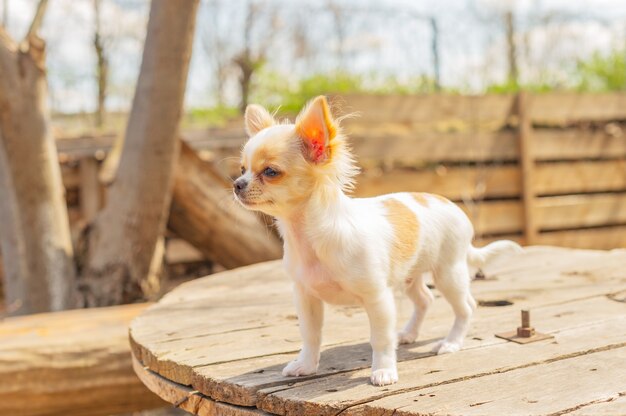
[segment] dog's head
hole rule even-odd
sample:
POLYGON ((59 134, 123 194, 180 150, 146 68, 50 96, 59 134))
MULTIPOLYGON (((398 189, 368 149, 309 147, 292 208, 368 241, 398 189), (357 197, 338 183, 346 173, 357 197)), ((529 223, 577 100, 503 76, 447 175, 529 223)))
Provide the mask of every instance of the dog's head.
POLYGON ((302 206, 320 186, 330 186, 344 190, 352 188, 352 179, 358 171, 337 122, 332 116, 327 100, 323 95, 312 100, 300 113, 293 124, 278 123, 266 109, 258 105, 248 105, 245 114, 245 127, 250 138, 243 148, 241 160, 242 174, 234 183, 234 194, 243 206, 252 210, 258 210, 274 216, 288 215, 302 206))

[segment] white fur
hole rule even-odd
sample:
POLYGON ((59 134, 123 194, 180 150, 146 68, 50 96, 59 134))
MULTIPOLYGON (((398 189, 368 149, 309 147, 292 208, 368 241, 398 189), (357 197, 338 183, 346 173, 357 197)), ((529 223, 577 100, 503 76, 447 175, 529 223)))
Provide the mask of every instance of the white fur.
MULTIPOLYGON (((431 196, 426 196, 428 204, 419 204, 411 194, 403 193, 386 195, 374 198, 354 199, 345 194, 339 181, 322 179, 312 191, 310 198, 300 206, 294 207, 275 205, 268 212, 276 217, 279 230, 284 240, 284 266, 294 282, 295 301, 303 340, 303 347, 298 357, 284 368, 283 375, 298 376, 315 373, 319 363, 324 302, 336 304, 356 304, 364 307, 369 317, 373 353, 371 382, 376 385, 385 385, 397 382, 396 347, 398 343, 409 343, 416 340, 427 310, 433 299, 432 294, 423 282, 422 274, 432 272, 437 288, 451 305, 455 314, 455 321, 448 335, 433 350, 439 354, 459 351, 469 327, 469 322, 476 305, 470 293, 470 279, 468 263, 479 266, 496 254, 519 249, 514 242, 495 242, 482 249, 472 248, 473 229, 469 219, 456 205, 431 196), (396 199, 412 211, 419 223, 419 232, 416 236, 416 250, 411 259, 402 264, 390 264, 394 230, 387 218, 386 199, 396 199), (394 304, 393 285, 406 284, 406 292, 415 307, 413 315, 400 333, 396 334, 396 309, 394 304)), ((286 129, 294 126, 283 125, 267 128, 252 138, 244 150, 249 160, 258 146, 274 134, 286 134, 286 129)))

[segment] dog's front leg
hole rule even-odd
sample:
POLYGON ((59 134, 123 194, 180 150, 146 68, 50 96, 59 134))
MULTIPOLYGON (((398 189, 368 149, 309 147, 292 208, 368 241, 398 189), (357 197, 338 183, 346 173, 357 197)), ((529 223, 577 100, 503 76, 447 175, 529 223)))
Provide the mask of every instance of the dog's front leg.
POLYGON ((387 288, 375 298, 370 300, 366 300, 364 305, 369 318, 371 333, 371 344, 373 352, 371 383, 380 386, 397 383, 398 379, 396 363, 396 333, 395 329, 396 319, 396 312, 394 298, 391 288, 387 288))
POLYGON ((323 305, 322 301, 308 293, 304 287, 300 284, 296 283, 294 286, 294 295, 301 335, 303 339, 303 346, 297 358, 289 363, 282 371, 283 376, 299 376, 312 374, 316 372, 319 364, 321 341, 321 332, 323 320, 323 305))

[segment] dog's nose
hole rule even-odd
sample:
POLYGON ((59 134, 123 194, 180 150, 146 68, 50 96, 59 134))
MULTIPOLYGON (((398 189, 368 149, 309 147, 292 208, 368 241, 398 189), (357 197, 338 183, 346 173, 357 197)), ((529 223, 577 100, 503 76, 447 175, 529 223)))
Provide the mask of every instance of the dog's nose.
POLYGON ((247 180, 243 178, 238 178, 234 183, 234 189, 237 194, 238 194, 244 190, 247 186, 248 184, 247 180))

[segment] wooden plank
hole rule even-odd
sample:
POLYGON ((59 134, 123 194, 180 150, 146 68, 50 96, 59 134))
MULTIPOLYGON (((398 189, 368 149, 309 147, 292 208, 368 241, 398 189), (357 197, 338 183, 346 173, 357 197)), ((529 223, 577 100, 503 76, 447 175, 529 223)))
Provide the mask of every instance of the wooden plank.
POLYGON ((616 226, 597 228, 539 233, 538 244, 558 246, 586 249, 592 248, 609 250, 617 248, 626 248, 626 226, 616 226))
POLYGON ((536 203, 536 213, 538 226, 545 230, 549 229, 553 230, 567 228, 573 228, 626 223, 626 193, 610 194, 572 195, 537 198, 536 203))
POLYGON ((553 195, 558 194, 617 191, 626 191, 626 160, 606 160, 602 161, 584 161, 553 163, 537 163, 533 185, 538 195, 553 195))
MULTIPOLYGON (((591 194, 589 195, 571 195, 537 198, 535 205, 536 224, 542 230, 554 230, 626 223, 626 194, 591 194)), ((523 226, 523 208, 520 201, 510 200, 499 201, 482 201, 460 205, 472 222, 478 236, 484 235, 514 233, 520 231, 523 226)), ((537 236, 537 242, 543 244, 546 238, 537 236)), ((555 235, 549 240, 556 242, 555 235)))
POLYGON ((79 160, 80 193, 80 205, 82 218, 85 222, 90 223, 94 219, 101 207, 101 191, 100 182, 98 177, 99 167, 98 161, 92 157, 86 157, 79 160))
POLYGON ((469 217, 474 227, 476 236, 495 234, 517 233, 523 229, 523 207, 520 201, 514 200, 506 200, 502 201, 485 201, 465 203, 459 205, 469 217))
POLYGON ((524 236, 526 244, 531 245, 535 243, 538 230, 537 224, 535 220, 535 191, 533 186, 535 182, 534 174, 535 166, 535 162, 533 157, 534 143, 533 131, 529 113, 531 110, 527 94, 521 91, 517 96, 516 104, 517 110, 517 115, 519 120, 518 129, 519 159, 521 171, 522 203, 524 236))
MULTIPOLYGON (((351 95, 341 96, 337 99, 346 112, 358 111, 370 122, 398 122, 427 123, 436 125, 452 120, 460 120, 479 125, 493 125, 498 121, 502 126, 509 119, 514 98, 510 95, 458 96, 453 95, 368 95, 351 95)), ((599 122, 626 119, 626 94, 620 93, 590 94, 553 92, 548 94, 535 94, 531 96, 533 109, 530 114, 533 123, 545 125, 566 125, 579 121, 590 121, 599 122)))
MULTIPOLYGON (((369 369, 342 373, 326 377, 320 380, 298 383, 291 387, 272 387, 259 391, 257 407, 269 412, 285 416, 302 415, 330 416, 342 411, 347 415, 376 415, 413 404, 414 399, 446 387, 463 393, 462 383, 475 380, 479 384, 491 375, 514 373, 528 368, 532 371, 544 373, 543 366, 550 362, 586 355, 589 351, 600 350, 617 345, 626 346, 626 333, 617 329, 626 324, 625 317, 555 332, 556 340, 528 344, 522 347, 516 344, 504 341, 473 348, 467 348, 458 353, 442 356, 431 355, 424 346, 413 347, 408 351, 400 348, 399 353, 412 358, 398 363, 399 383, 382 389, 368 383, 369 369), (583 334, 592 335, 582 340, 583 334)), ((456 394, 444 395, 437 394, 440 399, 453 401, 456 394)), ((502 392, 509 395, 514 389, 507 388, 502 392)), ((551 312, 557 312, 559 308, 552 308, 551 312)), ((448 408, 449 413, 456 408, 448 408)), ((472 404, 477 401, 465 401, 472 404)), ((497 412, 495 414, 510 414, 497 412)))
POLYGON ((129 358, 130 349, 127 332, 130 320, 146 308, 145 304, 123 306, 32 315, 5 319, 0 324, 0 415, 108 415, 162 407, 166 405, 161 399, 149 392, 134 374, 129 358))
MULTIPOLYGON (((323 352, 319 372, 310 383, 306 378, 286 378, 281 375, 282 368, 294 355, 277 355, 242 361, 197 368, 192 384, 196 389, 216 399, 243 405, 254 405, 258 400, 268 402, 262 408, 271 412, 282 414, 281 409, 298 398, 320 398, 310 400, 318 403, 319 414, 331 413, 343 409, 328 403, 343 402, 359 402, 371 396, 378 389, 366 382, 370 363, 370 348, 368 343, 352 343, 326 348, 323 352), (350 399, 338 400, 342 391, 350 391, 350 399), (329 381, 317 380, 333 376, 329 381), (321 409, 328 404, 329 408, 321 409)), ((569 306, 557 305, 542 307, 534 304, 533 312, 543 331, 558 331, 558 339, 569 342, 588 330, 587 325, 595 320, 603 320, 612 313, 619 314, 620 306, 616 304, 612 305, 603 297, 573 302, 569 306), (604 305, 609 305, 609 309, 601 310, 604 305)), ((514 346, 503 347, 507 342, 494 337, 493 334, 509 326, 515 326, 519 313, 517 309, 502 310, 498 315, 490 315, 488 308, 479 308, 474 325, 467 339, 463 354, 467 351, 482 350, 471 354, 478 356, 496 356, 513 352, 514 346)), ((420 383, 426 384, 445 379, 449 374, 424 374, 422 368, 438 368, 430 361, 437 361, 430 352, 434 342, 445 330, 450 320, 433 319, 429 314, 424 330, 416 344, 399 348, 398 354, 405 375, 415 372, 415 379, 408 375, 408 380, 415 380, 419 375, 420 383)), ((599 335, 626 323, 621 317, 619 322, 614 322, 595 331, 599 335)), ((401 380, 401 384, 396 387, 390 387, 390 391, 407 389, 407 380, 401 380)), ((304 410, 301 404, 291 409, 290 413, 295 414, 304 410)), ((461 366, 461 371, 472 373, 477 367, 461 366)), ((551 350, 550 357, 564 352, 551 350)), ((593 345, 604 342, 601 335, 593 345)), ((502 362, 496 361, 490 365, 501 366, 502 362)), ((520 356, 520 364, 529 358, 520 356)), ((579 348, 574 342, 570 348, 579 348)), ((484 371, 487 367, 479 367, 484 371)))
POLYGON ((360 118, 370 123, 392 122, 399 123, 410 123, 414 126, 425 125, 433 126, 437 129, 449 128, 463 123, 484 128, 497 128, 507 123, 510 117, 513 104, 513 95, 490 95, 478 96, 442 94, 416 95, 351 94, 331 98, 331 101, 337 103, 343 113, 349 113, 356 112, 360 114, 360 118))
POLYGON ((538 144, 535 148, 535 159, 539 161, 556 160, 596 159, 609 158, 622 158, 626 157, 626 141, 621 133, 617 134, 605 129, 572 128, 562 129, 558 129, 536 128, 534 132, 538 144))
MULTIPOLYGON (((620 394, 626 394, 626 379, 623 375, 623 363, 626 358, 626 342, 616 344, 579 353, 572 357, 564 356, 555 360, 538 357, 538 363, 527 367, 473 378, 455 383, 425 388, 421 391, 407 393, 367 405, 368 410, 357 414, 364 416, 378 414, 373 408, 395 409, 396 415, 403 416, 420 414, 441 415, 473 415, 496 414, 518 415, 541 414, 558 414, 603 400, 619 397, 620 394)), ((347 411, 347 415, 355 414, 355 411, 347 411)), ((531 361, 533 357, 527 357, 531 361)))
POLYGON ((409 166, 419 166, 431 163, 458 162, 514 161, 518 158, 517 139, 513 131, 503 131, 495 133, 477 132, 438 132, 430 131, 419 133, 411 131, 406 134, 395 134, 388 132, 389 128, 380 127, 383 131, 377 133, 375 129, 362 125, 363 132, 355 131, 350 133, 350 141, 353 146, 358 161, 366 166, 373 161, 379 163, 384 162, 388 165, 409 166))
POLYGON ((426 192, 440 194, 452 200, 471 199, 481 199, 485 197, 516 197, 520 195, 519 171, 518 167, 514 165, 467 167, 447 167, 442 164, 434 168, 420 170, 396 169, 386 172, 380 169, 370 169, 365 171, 358 177, 354 196, 365 197, 397 192, 426 192))
MULTIPOLYGON (((357 178, 357 187, 353 195, 360 197, 372 196, 396 192, 427 192, 441 194, 452 200, 504 197, 518 197, 521 193, 519 168, 515 165, 449 166, 441 164, 434 167, 423 169, 407 169, 397 168, 387 171, 375 168, 367 169, 357 178)), ((538 195, 556 195, 560 194, 617 191, 626 191, 626 160, 606 160, 602 161, 550 162, 536 164, 532 185, 538 195)))
POLYGON ((135 359, 132 358, 132 363, 135 373, 148 389, 176 407, 196 415, 205 416, 261 416, 269 414, 258 409, 236 406, 221 402, 217 402, 188 387, 175 383, 164 378, 144 367, 135 359))
POLYGON ((547 94, 535 94, 531 95, 532 103, 531 118, 535 124, 560 125, 566 125, 577 122, 586 121, 602 122, 614 120, 626 120, 626 93, 587 93, 565 92, 552 92, 547 94))

